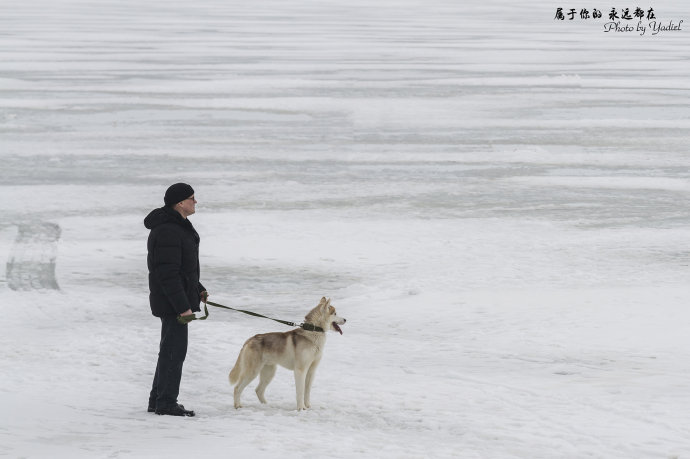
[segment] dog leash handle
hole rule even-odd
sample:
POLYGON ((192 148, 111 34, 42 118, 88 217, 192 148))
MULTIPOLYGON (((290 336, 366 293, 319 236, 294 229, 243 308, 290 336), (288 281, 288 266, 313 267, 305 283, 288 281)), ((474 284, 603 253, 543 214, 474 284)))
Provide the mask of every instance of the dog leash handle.
POLYGON ((205 320, 208 318, 209 314, 208 308, 205 302, 204 306, 204 310, 205 314, 203 317, 196 317, 196 315, 192 314, 193 315, 183 316, 179 315, 177 318, 178 323, 182 325, 186 325, 192 321, 195 320, 205 320))

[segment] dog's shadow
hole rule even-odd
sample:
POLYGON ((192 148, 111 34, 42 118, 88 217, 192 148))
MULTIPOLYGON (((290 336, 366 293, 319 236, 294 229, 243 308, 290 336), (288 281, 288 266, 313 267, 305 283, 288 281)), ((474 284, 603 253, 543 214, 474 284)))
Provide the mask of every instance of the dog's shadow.
POLYGON ((321 411, 319 408, 312 408, 305 410, 298 411, 290 402, 270 405, 245 405, 237 411, 232 404, 220 407, 212 414, 208 417, 215 418, 233 419, 231 418, 250 420, 259 417, 264 418, 268 417, 273 418, 279 418, 283 417, 296 418, 303 416, 309 417, 310 413, 315 413, 321 411))

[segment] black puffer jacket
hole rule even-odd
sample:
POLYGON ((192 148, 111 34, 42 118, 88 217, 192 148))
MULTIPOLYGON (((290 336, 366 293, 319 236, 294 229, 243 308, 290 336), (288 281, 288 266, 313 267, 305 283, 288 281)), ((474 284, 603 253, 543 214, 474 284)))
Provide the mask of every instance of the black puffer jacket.
POLYGON ((199 281, 200 276, 199 257, 199 236, 189 220, 184 218, 176 211, 166 206, 153 210, 144 220, 144 226, 150 230, 147 246, 148 250, 147 262, 149 274, 150 304, 153 315, 159 317, 171 315, 176 316, 187 310, 200 311, 200 295, 205 289, 199 281))

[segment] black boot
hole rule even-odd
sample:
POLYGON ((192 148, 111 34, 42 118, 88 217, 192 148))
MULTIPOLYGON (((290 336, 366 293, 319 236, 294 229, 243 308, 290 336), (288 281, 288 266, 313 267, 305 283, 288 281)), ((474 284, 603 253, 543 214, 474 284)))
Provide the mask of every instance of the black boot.
POLYGON ((178 404, 173 407, 163 408, 159 408, 155 409, 155 413, 159 415, 163 415, 182 416, 191 417, 195 416, 194 411, 190 410, 186 410, 183 405, 178 404))
MULTIPOLYGON (((152 413, 153 413, 156 411, 155 406, 155 399, 153 402, 149 401, 147 412, 152 413)), ((183 409, 184 409, 184 406, 180 404, 177 405, 183 409)))

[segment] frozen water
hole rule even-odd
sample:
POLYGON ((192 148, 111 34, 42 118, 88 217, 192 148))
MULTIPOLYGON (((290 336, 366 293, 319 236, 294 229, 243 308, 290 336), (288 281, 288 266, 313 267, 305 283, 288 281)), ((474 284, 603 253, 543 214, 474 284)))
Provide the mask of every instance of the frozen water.
MULTIPOLYGON (((604 33, 604 19, 554 21, 556 9, 583 5, 491 0, 472 6, 449 0, 348 2, 298 0, 235 2, 25 0, 0 14, 0 189, 3 217, 0 223, 0 293, 6 320, 2 336, 0 454, 10 457, 278 457, 460 457, 464 458, 643 457, 690 457, 690 347, 687 279, 690 201, 688 32, 604 33), (316 379, 310 412, 295 413, 292 375, 282 370, 268 389, 266 407, 246 396, 245 409, 234 411, 227 375, 244 340, 255 333, 286 329, 271 322, 215 309, 207 322, 193 324, 180 401, 200 414, 194 419, 165 419, 144 412, 160 331, 147 306, 144 215, 161 204, 165 187, 180 180, 193 184, 200 205, 192 220, 201 234, 202 279, 214 301, 297 322, 323 296, 329 296, 347 322, 343 336, 331 335, 316 379)), ((651 5, 661 22, 688 20, 687 2, 663 0, 651 5)), ((592 5, 607 15, 613 4, 592 5)))
POLYGON ((14 290, 59 289, 55 277, 55 266, 57 249, 56 244, 60 234, 60 227, 53 223, 38 222, 30 224, 19 225, 17 237, 5 269, 9 287, 14 290))

